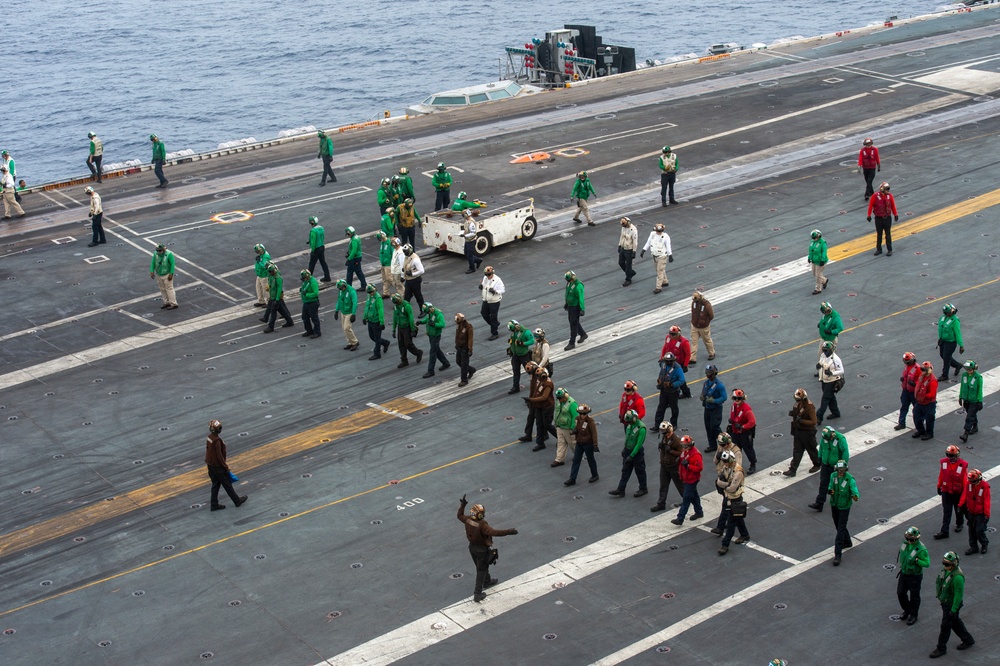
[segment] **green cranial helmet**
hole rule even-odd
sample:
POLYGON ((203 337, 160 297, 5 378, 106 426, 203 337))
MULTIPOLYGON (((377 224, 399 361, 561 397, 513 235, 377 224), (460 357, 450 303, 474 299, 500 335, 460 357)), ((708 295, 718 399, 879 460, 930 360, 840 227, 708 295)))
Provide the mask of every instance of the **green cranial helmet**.
POLYGON ((952 315, 957 313, 957 307, 950 303, 946 303, 942 308, 944 315, 952 315))
POLYGON ((921 534, 919 529, 914 526, 910 526, 905 532, 905 537, 907 541, 915 541, 919 539, 921 534))
POLYGON ((839 472, 840 471, 848 471, 848 465, 847 461, 843 460, 838 460, 835 466, 835 470, 839 472))
POLYGON ((372 284, 368 284, 366 288, 366 292, 370 294, 373 294, 377 292, 377 291, 376 287, 372 284))
POLYGON ((254 246, 254 252, 258 255, 262 255, 265 251, 265 246, 259 243, 254 246))
POLYGON ((510 320, 507 325, 508 330, 512 332, 518 331, 521 327, 520 323, 516 320, 510 320))
POLYGON ((166 250, 166 246, 162 243, 161 243, 156 246, 156 252, 163 254, 166 250))
POLYGON ((563 397, 567 396, 567 391, 563 388, 558 388, 555 392, 555 396, 557 399, 561 399, 563 397))
POLYGON ((572 271, 567 271, 564 276, 566 281, 569 282, 575 280, 577 276, 576 276, 575 272, 571 270, 572 271))
POLYGON ((732 444, 732 440, 731 436, 727 433, 723 432, 718 436, 717 440, 718 444, 724 446, 728 446, 732 444))
POLYGON ((399 304, 403 302, 403 298, 401 294, 397 293, 392 295, 391 300, 394 304, 399 304))
POLYGON ((821 313, 826 314, 830 313, 833 309, 830 302, 822 302, 820 306, 821 313))
POLYGON ((425 302, 421 309, 422 309, 422 311, 426 313, 431 312, 434 308, 433 304, 430 302, 425 302))
POLYGON ((149 137, 150 140, 153 141, 157 141, 158 139, 157 135, 153 134, 152 133, 149 137))
POLYGON ((348 286, 348 283, 343 279, 339 279, 336 283, 336 287, 340 290, 346 290, 348 286))
POLYGON ((88 138, 95 138, 97 135, 93 132, 92 131, 87 133, 88 138))
POLYGON ((268 262, 266 268, 269 274, 274 275, 278 273, 278 269, 277 265, 273 262, 268 262))
POLYGON ((445 171, 446 167, 446 165, 442 162, 437 164, 437 169, 440 173, 441 172, 445 171))
POLYGON ((464 191, 459 192, 459 193, 457 197, 460 201, 466 199, 467 195, 468 194, 464 191))
POLYGON ((978 368, 977 363, 972 360, 967 360, 964 364, 964 366, 968 371, 973 372, 978 368))
POLYGON ((833 427, 827 426, 823 428, 822 435, 823 439, 829 441, 833 441, 836 437, 837 432, 833 427))
POLYGON ((319 137, 323 137, 326 136, 325 131, 323 130, 318 130, 317 132, 317 136, 319 137))
POLYGON ((630 410, 626 411, 623 418, 626 423, 632 423, 638 419, 638 414, 636 410, 630 410))
POLYGON ((348 226, 345 230, 345 234, 349 236, 353 236, 356 232, 355 228, 352 226, 348 226))
POLYGON ((305 269, 301 271, 300 272, 300 278, 304 281, 308 280, 311 276, 311 272, 309 270, 305 269))
POLYGON ((942 557, 942 564, 949 564, 957 566, 959 563, 959 558, 954 551, 947 551, 942 557))
POLYGON ((380 183, 382 187, 386 187, 386 186, 390 185, 390 179, 387 177, 385 177, 381 179, 381 183, 380 183))
POLYGON ((823 351, 824 350, 833 350, 834 346, 832 341, 825 341, 822 346, 823 351))
POLYGON ((669 145, 662 147, 662 152, 665 153, 669 153, 671 152, 671 148, 669 145))
POLYGON ((384 232, 378 231, 380 232, 377 232, 375 237, 378 241, 382 242, 387 240, 387 236, 384 232))
POLYGON ((318 217, 314 216, 310 216, 308 220, 309 224, 313 226, 317 226, 319 222, 318 217))
POLYGON ((815 229, 810 233, 812 240, 816 240, 822 237, 822 234, 820 230, 816 229, 815 229))

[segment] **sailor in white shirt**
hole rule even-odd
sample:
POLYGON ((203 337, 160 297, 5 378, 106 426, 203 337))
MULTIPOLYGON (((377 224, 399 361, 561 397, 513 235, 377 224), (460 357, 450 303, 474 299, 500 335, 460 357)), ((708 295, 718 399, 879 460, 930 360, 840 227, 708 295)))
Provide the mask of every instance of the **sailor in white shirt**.
POLYGON ((480 284, 482 302, 481 315, 490 327, 491 333, 489 340, 496 340, 499 336, 498 330, 499 326, 498 312, 505 289, 503 281, 495 275, 493 266, 487 266, 484 270, 484 276, 480 284))
POLYGON ((401 248, 405 256, 403 263, 403 270, 402 275, 404 283, 403 299, 409 302, 411 298, 416 297, 417 301, 418 309, 422 311, 424 303, 424 298, 422 292, 422 276, 424 272, 424 268, 419 257, 410 244, 406 244, 401 248))
POLYGON ((620 221, 622 228, 618 245, 619 265, 625 273, 625 280, 622 286, 626 287, 632 284, 632 278, 635 274, 632 265, 638 246, 638 233, 637 228, 633 225, 629 217, 623 217, 620 221))
POLYGON ((87 247, 92 247, 106 242, 105 235, 102 224, 103 212, 101 197, 92 187, 86 187, 85 192, 90 198, 90 205, 89 216, 92 222, 92 241, 87 247))
POLYGON ((402 293, 403 287, 403 267, 405 255, 402 249, 402 244, 399 238, 392 238, 391 243, 394 250, 390 266, 390 272, 392 280, 391 287, 394 293, 402 293))
POLYGON ((657 275, 653 293, 660 293, 663 287, 669 286, 669 280, 666 274, 666 264, 673 261, 670 236, 665 231, 664 224, 656 224, 649 236, 640 254, 642 258, 647 251, 651 251, 655 266, 657 275))
POLYGON ((839 381, 844 378, 845 370, 841 359, 834 351, 834 344, 830 341, 825 341, 822 346, 823 352, 817 367, 822 388, 822 397, 820 405, 817 411, 818 422, 822 422, 828 408, 832 419, 839 418, 841 414, 839 408, 836 395, 839 381))
POLYGON ((477 270, 482 261, 474 252, 476 238, 478 231, 478 226, 472 215, 471 211, 467 209, 462 212, 465 218, 464 247, 464 253, 469 266, 465 274, 472 274, 477 270))

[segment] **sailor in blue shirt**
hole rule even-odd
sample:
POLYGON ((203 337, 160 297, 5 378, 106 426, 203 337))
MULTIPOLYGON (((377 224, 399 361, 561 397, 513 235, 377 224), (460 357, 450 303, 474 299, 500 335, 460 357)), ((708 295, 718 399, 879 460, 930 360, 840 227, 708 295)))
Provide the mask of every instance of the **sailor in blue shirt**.
POLYGON ((709 445, 704 451, 711 452, 717 450, 717 439, 721 431, 721 425, 723 414, 723 407, 728 395, 727 391, 721 380, 717 379, 718 369, 716 365, 708 364, 705 370, 706 379, 703 384, 700 399, 704 408, 704 422, 706 430, 706 434, 709 445))
POLYGON ((671 415, 669 421, 674 428, 676 428, 679 413, 678 404, 681 388, 685 383, 685 378, 683 370, 672 352, 667 352, 659 362, 660 369, 657 380, 657 386, 660 391, 659 401, 655 414, 655 424, 654 429, 658 429, 667 408, 671 409, 671 415))

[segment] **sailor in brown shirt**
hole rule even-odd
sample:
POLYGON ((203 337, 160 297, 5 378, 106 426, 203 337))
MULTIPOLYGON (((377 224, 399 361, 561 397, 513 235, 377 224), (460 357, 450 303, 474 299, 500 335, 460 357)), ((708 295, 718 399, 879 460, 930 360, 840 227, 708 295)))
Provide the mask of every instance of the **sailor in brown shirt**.
POLYGON ((473 600, 478 603, 485 599, 486 595, 483 590, 499 582, 498 579, 489 576, 489 565, 496 561, 495 553, 492 549, 492 537, 497 536, 515 535, 519 532, 514 528, 502 530, 492 528, 485 520, 485 508, 480 504, 474 504, 471 508, 469 516, 464 514, 467 503, 466 496, 462 496, 456 518, 465 524, 466 535, 469 542, 469 550, 476 567, 477 573, 473 600))
POLYGON ((714 360, 716 355, 713 341, 711 337, 710 326, 711 322, 714 318, 714 311, 711 303, 701 292, 695 291, 692 296, 691 311, 691 322, 690 343, 691 351, 689 364, 693 364, 696 362, 699 343, 699 338, 703 339, 708 353, 708 360, 714 360))
POLYGON ((680 455, 683 450, 680 438, 674 431, 674 427, 669 421, 665 421, 660 424, 659 429, 661 436, 661 440, 659 444, 660 460, 660 486, 657 504, 650 508, 651 513, 665 510, 665 504, 671 482, 672 482, 681 496, 683 495, 683 483, 681 482, 678 468, 680 455))
POLYGON ((817 417, 814 404, 810 401, 805 390, 800 388, 794 392, 795 404, 788 414, 791 418, 791 433, 793 437, 793 454, 789 469, 782 473, 786 477, 794 477, 804 452, 808 453, 812 466, 808 472, 813 473, 819 470, 821 466, 817 448, 817 417))
MULTIPOLYGON (((535 411, 527 398, 524 398, 527 409, 527 416, 524 433, 518 440, 522 442, 531 442, 533 438, 532 434, 534 426, 535 416, 535 411)), ((524 366, 524 370, 527 374, 529 378, 529 396, 534 394, 538 380, 536 373, 539 367, 532 361, 528 361, 524 366)))
POLYGON ((545 443, 549 434, 558 436, 553 423, 555 399, 554 394, 554 385, 544 367, 539 367, 535 374, 536 382, 529 398, 525 398, 530 408, 534 411, 534 419, 537 432, 535 440, 536 445, 531 451, 538 451, 546 448, 545 443))
POLYGON ((589 405, 580 402, 577 408, 577 415, 573 432, 576 443, 569 479, 563 485, 570 486, 575 485, 577 476, 583 456, 586 455, 591 474, 590 483, 598 481, 599 477, 594 453, 599 452, 598 443, 598 434, 595 420, 590 416, 591 410, 589 405))
POLYGON ((464 314, 458 312, 455 316, 456 328, 455 340, 456 356, 456 362, 460 368, 460 382, 457 386, 462 387, 466 386, 476 371, 476 368, 470 365, 470 358, 473 354, 473 327, 467 320, 464 314))
POLYGON ((220 486, 224 488, 236 507, 240 506, 248 500, 246 495, 238 496, 233 488, 230 476, 230 471, 226 461, 226 445, 219 435, 222 429, 222 423, 217 420, 211 420, 209 426, 209 434, 206 440, 206 455, 205 460, 208 470, 209 477, 212 481, 211 496, 211 511, 226 509, 225 505, 219 504, 218 497, 220 486))

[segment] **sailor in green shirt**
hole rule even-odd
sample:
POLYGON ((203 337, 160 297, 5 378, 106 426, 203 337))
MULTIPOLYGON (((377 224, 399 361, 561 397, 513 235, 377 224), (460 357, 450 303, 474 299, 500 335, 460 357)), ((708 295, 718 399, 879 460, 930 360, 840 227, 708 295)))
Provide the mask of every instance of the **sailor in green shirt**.
POLYGON ((578 172, 571 194, 571 199, 576 199, 578 207, 577 211, 573 218, 574 222, 581 223, 580 214, 585 215, 589 226, 595 226, 590 214, 588 200, 591 195, 597 196, 585 171, 578 172))
POLYGON ((172 310, 178 307, 173 283, 175 267, 175 261, 173 253, 167 249, 163 243, 157 245, 152 257, 150 268, 150 277, 156 279, 163 303, 160 308, 172 310))
POLYGON ((391 206, 387 207, 380 220, 380 229, 382 233, 388 237, 394 236, 396 231, 396 209, 391 206))
POLYGON ((310 216, 308 221, 310 225, 310 231, 309 238, 307 243, 310 248, 310 255, 308 269, 313 275, 317 261, 323 270, 324 276, 321 280, 323 282, 330 282, 331 280, 329 269, 325 260, 325 232, 323 227, 319 225, 317 216, 310 216))
POLYGON ((268 299, 267 295, 268 279, 267 265, 270 261, 270 255, 266 250, 263 244, 258 243, 254 246, 255 260, 255 284, 257 300, 254 307, 266 307, 268 299))
POLYGON ((323 173, 320 185, 325 186, 328 177, 331 183, 338 181, 331 166, 334 149, 332 140, 322 129, 317 133, 319 140, 319 149, 317 157, 322 159, 323 163, 323 173))
POLYGON ((380 185, 376 193, 377 201, 379 208, 379 214, 380 216, 384 214, 387 208, 392 207, 391 186, 390 178, 382 178, 380 185))
POLYGON ((827 248, 827 242, 822 236, 822 232, 815 228, 811 233, 811 241, 808 252, 807 261, 811 267, 813 276, 815 280, 815 285, 812 295, 817 295, 827 287, 829 279, 823 276, 825 266, 828 261, 827 248))
POLYGON ((103 144, 100 138, 93 132, 88 132, 88 137, 90 141, 89 153, 86 162, 92 174, 92 179, 96 178, 97 183, 102 183, 102 169, 101 164, 103 157, 103 144))
POLYGON ((338 300, 335 312, 335 319, 341 319, 342 327, 347 343, 344 350, 355 351, 359 346, 359 342, 353 331, 352 324, 356 319, 356 312, 358 303, 356 290, 345 280, 341 279, 336 284, 338 291, 338 300))
POLYGON ((904 542, 900 547, 897 557, 900 567, 897 584, 897 597, 903 611, 900 620, 912 625, 917 622, 920 603, 920 589, 922 581, 923 569, 928 568, 930 564, 929 553, 920 540, 920 532, 918 528, 910 526, 904 533, 904 542))
POLYGON ((838 460, 849 461, 849 450, 846 437, 835 429, 829 426, 823 428, 818 451, 821 465, 818 494, 814 503, 808 506, 818 511, 822 511, 827 497, 830 480, 838 460))
POLYGON ((417 365, 421 362, 423 352, 414 345, 413 338, 417 333, 417 329, 413 314, 412 307, 408 301, 404 300, 402 294, 396 293, 390 298, 394 305, 393 316, 393 337, 397 339, 401 360, 396 368, 402 368, 409 365, 407 353, 412 353, 416 358, 417 365))
POLYGON ((366 289, 366 297, 364 308, 363 323, 367 325, 369 337, 374 344, 373 352, 368 360, 380 359, 383 352, 387 352, 389 345, 389 341, 381 337, 385 328, 384 321, 384 307, 382 299, 377 294, 377 288, 370 283, 366 289))
MULTIPOLYGON (((841 318, 838 312, 834 310, 829 302, 822 302, 820 308, 822 315, 823 315, 817 325, 820 337, 819 352, 818 356, 821 360, 823 356, 823 343, 828 341, 833 343, 833 352, 836 352, 839 333, 843 331, 844 326, 841 318)), ((818 373, 813 376, 819 376, 818 373)))
POLYGON ((308 270, 301 270, 300 275, 301 282, 300 291, 300 297, 302 301, 302 320, 305 330, 301 337, 317 338, 321 336, 321 328, 319 316, 319 283, 308 270))
POLYGON ((401 167, 399 170, 399 191, 402 199, 404 200, 408 198, 415 201, 415 195, 411 178, 407 167, 401 167))
POLYGON ((570 340, 564 350, 568 351, 574 349, 579 335, 579 342, 583 343, 588 337, 580 322, 580 318, 585 315, 584 285, 572 270, 565 273, 566 285, 564 299, 564 308, 568 313, 568 317, 570 329, 570 340))
POLYGON ((439 359, 442 371, 450 367, 450 363, 440 348, 441 335, 446 325, 445 318, 442 311, 429 302, 425 302, 422 308, 423 316, 417 321, 417 325, 425 325, 430 347, 428 368, 423 377, 427 378, 435 376, 435 364, 439 359))
POLYGON ((837 530, 833 566, 840 566, 843 548, 849 548, 853 546, 847 526, 852 505, 859 500, 859 492, 855 479, 848 471, 848 464, 846 460, 838 460, 835 466, 836 475, 830 479, 828 490, 833 521, 837 530))
POLYGON ((269 304, 262 321, 266 321, 266 326, 262 333, 273 333, 274 325, 279 314, 284 318, 285 322, 281 328, 292 327, 294 324, 287 306, 284 301, 283 279, 277 266, 274 262, 270 262, 267 266, 269 278, 268 290, 269 294, 269 304))
POLYGON ((163 176, 163 167, 165 162, 166 156, 165 144, 155 134, 151 134, 149 138, 152 143, 152 162, 155 174, 159 180, 158 188, 165 188, 169 181, 163 176))
POLYGON ((380 243, 379 254, 379 260, 381 272, 382 286, 382 298, 389 298, 390 294, 390 290, 394 285, 394 280, 392 274, 391 267, 394 250, 388 235, 380 230, 375 237, 380 243))
POLYGON ((957 346, 959 354, 965 354, 964 343, 962 338, 960 321, 957 316, 957 307, 950 303, 943 305, 943 315, 938 322, 938 339, 937 343, 943 363, 941 376, 938 377, 939 381, 944 381, 948 379, 948 368, 954 368, 954 375, 957 376, 963 366, 953 358, 957 346))
POLYGON ((674 194, 674 186, 676 179, 676 175, 679 168, 679 160, 677 154, 673 152, 670 146, 664 146, 661 151, 661 155, 658 160, 658 165, 661 172, 661 205, 666 208, 668 200, 670 204, 677 204, 674 194))
POLYGON ((621 477, 617 489, 608 492, 614 496, 620 497, 625 495, 625 489, 634 469, 640 488, 634 493, 634 497, 640 497, 647 494, 647 481, 643 446, 647 431, 646 427, 635 410, 630 409, 625 413, 623 418, 626 426, 624 447, 621 455, 623 460, 621 477))
POLYGON ((361 239, 353 226, 348 226, 345 230, 345 235, 349 237, 349 244, 346 256, 346 263, 347 271, 346 280, 347 284, 352 285, 354 276, 357 275, 359 282, 359 289, 366 290, 367 282, 362 267, 362 260, 361 239))
POLYGON ((572 457, 575 453, 575 441, 574 432, 578 410, 578 403, 568 393, 564 388, 558 388, 555 392, 556 401, 554 407, 553 423, 556 429, 557 437, 557 449, 555 459, 551 466, 558 466, 554 463, 564 464, 567 451, 572 457))
POLYGON ((978 412, 983 408, 983 389, 982 385, 983 379, 981 374, 977 372, 977 365, 975 361, 969 360, 964 363, 965 372, 962 376, 959 395, 959 405, 965 408, 966 416, 963 433, 960 437, 961 441, 967 442, 969 434, 978 433, 978 412))
POLYGON ((402 190, 401 180, 399 175, 393 175, 390 180, 390 187, 389 191, 390 199, 390 205, 394 208, 398 207, 402 202, 404 198, 402 190))
POLYGON ((450 188, 452 184, 452 177, 446 170, 446 165, 442 162, 437 165, 437 170, 432 179, 432 183, 435 189, 436 193, 435 212, 443 209, 447 210, 450 206, 450 188))
POLYGON ((535 341, 532 332, 515 320, 508 321, 507 327, 511 334, 508 340, 508 348, 507 353, 510 358, 513 376, 513 385, 508 394, 520 393, 520 377, 522 368, 531 358, 531 349, 535 341))
POLYGON ((960 618, 959 613, 964 601, 965 576, 959 565, 959 558, 956 553, 949 551, 942 556, 942 569, 935 581, 936 597, 941 604, 943 615, 937 645, 934 651, 928 655, 932 658, 937 658, 947 653, 947 643, 953 630, 963 642, 957 648, 962 651, 973 646, 975 641, 960 618))
POLYGON ((451 205, 451 211, 460 212, 469 209, 474 209, 487 208, 486 204, 478 201, 471 201, 467 200, 467 193, 463 191, 458 194, 457 200, 451 205))

